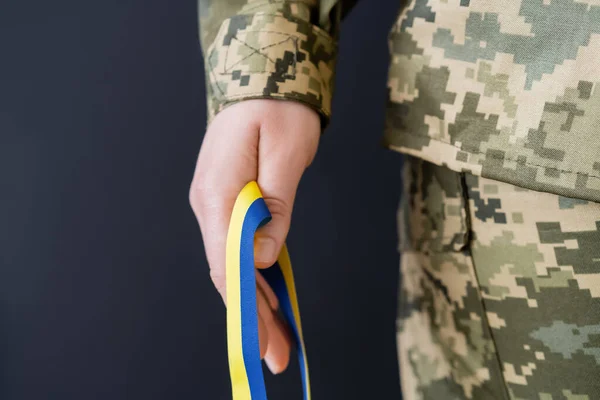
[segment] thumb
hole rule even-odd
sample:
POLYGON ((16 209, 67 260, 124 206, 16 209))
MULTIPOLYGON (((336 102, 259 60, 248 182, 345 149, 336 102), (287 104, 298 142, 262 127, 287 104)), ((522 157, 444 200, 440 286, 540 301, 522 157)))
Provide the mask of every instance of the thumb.
POLYGON ((272 215, 272 220, 265 226, 258 231, 255 237, 255 263, 257 268, 268 268, 276 262, 288 232, 290 224, 290 208, 289 203, 283 203, 280 199, 274 198, 267 198, 265 195, 265 200, 272 215))
POLYGON ((259 176, 258 182, 267 206, 272 216, 272 220, 256 232, 255 239, 255 263, 258 268, 268 268, 276 262, 289 230, 293 205, 300 176, 289 176, 290 174, 282 173, 277 171, 283 171, 283 168, 274 166, 268 170, 263 176, 259 176))
POLYGON ((259 144, 259 165, 258 183, 273 220, 257 231, 255 238, 255 263, 258 268, 268 268, 276 262, 289 230, 294 201, 298 185, 303 173, 314 157, 318 140, 319 128, 312 132, 296 132, 280 130, 273 135, 262 135, 259 144), (316 140, 307 140, 307 136, 316 135, 316 140))

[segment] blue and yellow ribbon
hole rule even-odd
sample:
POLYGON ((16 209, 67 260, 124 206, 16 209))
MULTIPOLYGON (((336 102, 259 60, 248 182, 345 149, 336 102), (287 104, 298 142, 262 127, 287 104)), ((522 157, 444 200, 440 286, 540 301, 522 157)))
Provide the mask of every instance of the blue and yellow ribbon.
MULTIPOLYGON (((258 327, 255 269, 254 260, 254 237, 256 230, 269 221, 271 216, 256 182, 250 182, 241 190, 234 207, 228 233, 226 251, 227 329, 229 365, 234 400, 266 400, 267 396, 260 357, 258 327)), ((285 244, 275 265, 261 272, 278 297, 281 310, 293 333, 300 365, 304 391, 304 400, 310 400, 310 383, 296 291, 290 258, 285 244)))

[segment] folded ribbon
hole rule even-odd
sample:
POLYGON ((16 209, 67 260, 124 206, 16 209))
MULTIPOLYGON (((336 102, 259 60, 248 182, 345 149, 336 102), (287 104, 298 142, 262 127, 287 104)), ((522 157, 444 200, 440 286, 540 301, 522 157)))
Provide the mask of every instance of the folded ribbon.
MULTIPOLYGON (((269 221, 271 216, 256 182, 250 182, 241 190, 234 207, 227 237, 226 256, 227 323, 228 354, 233 396, 233 400, 266 400, 267 396, 260 357, 257 308, 255 267, 254 262, 254 235, 257 229, 269 221)), ((279 300, 281 311, 292 331, 297 351, 304 391, 304 400, 311 400, 309 376, 299 310, 291 263, 287 249, 284 245, 275 265, 260 272, 272 288, 279 300)))

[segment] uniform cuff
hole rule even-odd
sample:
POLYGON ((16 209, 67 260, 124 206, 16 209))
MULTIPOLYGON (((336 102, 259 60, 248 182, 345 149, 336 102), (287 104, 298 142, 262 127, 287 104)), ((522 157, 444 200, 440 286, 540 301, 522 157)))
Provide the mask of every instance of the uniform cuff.
POLYGON ((238 15, 224 21, 213 44, 207 49, 205 62, 207 75, 208 112, 209 122, 220 111, 229 105, 247 99, 281 99, 298 101, 312 107, 321 115, 324 128, 331 114, 336 45, 331 36, 319 28, 303 20, 287 18, 279 14, 258 13, 250 15, 238 15))

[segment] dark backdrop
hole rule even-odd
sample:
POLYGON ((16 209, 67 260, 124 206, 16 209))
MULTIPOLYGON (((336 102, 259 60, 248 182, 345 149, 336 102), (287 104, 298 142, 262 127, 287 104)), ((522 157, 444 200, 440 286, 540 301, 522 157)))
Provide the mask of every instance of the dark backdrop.
MULTIPOLYGON (((123 1, 41 1, 3 0, 0 15, 0 398, 4 400, 57 399, 230 399, 226 354, 224 309, 209 280, 200 234, 186 198, 205 123, 203 72, 197 43, 196 1, 137 0, 123 1)), ((395 311, 398 257, 396 253, 395 212, 400 186, 400 157, 381 148, 387 55, 386 35, 399 3, 395 0, 363 0, 343 25, 334 119, 323 139, 318 158, 304 178, 299 191, 289 242, 296 268, 315 399, 399 399, 395 341, 395 311)), ((272 399, 301 399, 296 366, 280 377, 267 377, 272 399)))

